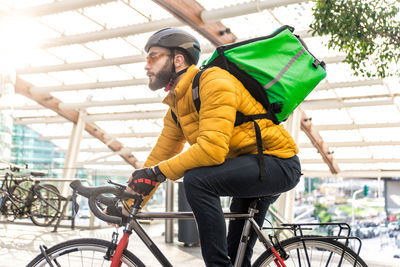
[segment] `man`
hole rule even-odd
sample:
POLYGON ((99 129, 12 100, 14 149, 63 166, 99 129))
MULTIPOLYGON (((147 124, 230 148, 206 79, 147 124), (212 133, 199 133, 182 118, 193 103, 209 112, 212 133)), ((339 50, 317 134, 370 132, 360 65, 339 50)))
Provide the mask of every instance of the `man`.
MULTIPOLYGON (((138 193, 151 196, 158 185, 166 179, 176 180, 184 176, 184 186, 189 203, 194 213, 198 227, 203 258, 207 266, 232 266, 236 253, 243 225, 243 220, 234 220, 229 223, 228 237, 226 239, 226 227, 219 196, 233 196, 231 208, 235 212, 246 213, 250 202, 256 197, 273 196, 260 202, 256 220, 261 226, 269 205, 276 199, 279 194, 295 187, 301 174, 299 160, 296 155, 298 151, 296 144, 284 128, 267 119, 258 120, 262 137, 266 179, 260 180, 260 169, 257 158, 256 137, 252 121, 235 127, 235 118, 237 110, 248 115, 266 113, 261 104, 256 101, 237 79, 226 71, 216 67, 205 70, 201 76, 199 92, 202 105, 198 113, 195 108, 192 95, 192 84, 194 77, 199 70, 195 66, 199 60, 200 50, 198 41, 184 30, 169 28, 158 31, 150 37, 145 47, 148 54, 145 69, 149 78, 149 86, 152 91, 164 88, 169 92, 163 102, 171 107, 164 118, 164 127, 155 146, 144 164, 144 168, 135 171, 129 181, 129 187, 138 193), (182 152, 185 142, 190 143, 190 148, 182 152)), ((250 259, 255 240, 254 235, 249 241, 243 266, 250 266, 250 259)), ((130 210, 131 200, 124 203, 126 209, 130 210)))

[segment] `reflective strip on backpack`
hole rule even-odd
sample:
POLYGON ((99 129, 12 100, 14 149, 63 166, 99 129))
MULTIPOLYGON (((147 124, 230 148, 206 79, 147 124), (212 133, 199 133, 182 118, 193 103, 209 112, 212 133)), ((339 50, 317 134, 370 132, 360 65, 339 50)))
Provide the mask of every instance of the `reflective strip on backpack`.
POLYGON ((306 51, 305 48, 302 48, 287 64, 280 72, 276 77, 267 84, 264 87, 265 90, 269 89, 271 87, 277 82, 279 81, 279 80, 295 61, 306 51))

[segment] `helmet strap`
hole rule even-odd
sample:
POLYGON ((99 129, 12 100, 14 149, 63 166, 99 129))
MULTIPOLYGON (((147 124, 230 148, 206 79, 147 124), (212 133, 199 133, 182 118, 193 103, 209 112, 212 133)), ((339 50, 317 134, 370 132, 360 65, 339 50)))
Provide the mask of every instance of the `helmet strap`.
POLYGON ((167 85, 164 89, 165 92, 167 92, 171 90, 175 85, 176 79, 181 75, 186 72, 188 68, 186 68, 182 70, 177 73, 176 74, 176 70, 174 60, 175 56, 175 52, 172 50, 171 54, 173 62, 172 65, 172 70, 171 77, 167 85))

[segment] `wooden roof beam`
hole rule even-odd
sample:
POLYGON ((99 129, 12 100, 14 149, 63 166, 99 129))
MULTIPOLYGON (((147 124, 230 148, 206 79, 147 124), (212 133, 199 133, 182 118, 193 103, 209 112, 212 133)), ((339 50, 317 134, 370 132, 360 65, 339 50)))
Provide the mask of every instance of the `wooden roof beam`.
POLYGON ((232 43, 236 40, 236 36, 225 26, 219 21, 215 22, 206 23, 202 20, 201 15, 205 9, 198 2, 194 0, 152 0, 164 8, 172 14, 178 19, 191 27, 202 35, 212 43, 216 46, 232 43))
POLYGON ((302 111, 301 118, 301 128, 310 140, 311 142, 318 151, 320 154, 323 160, 328 166, 332 174, 337 174, 341 171, 340 170, 338 166, 334 161, 333 157, 328 148, 329 147, 326 147, 322 138, 316 130, 312 128, 312 123, 310 118, 303 112, 302 111))

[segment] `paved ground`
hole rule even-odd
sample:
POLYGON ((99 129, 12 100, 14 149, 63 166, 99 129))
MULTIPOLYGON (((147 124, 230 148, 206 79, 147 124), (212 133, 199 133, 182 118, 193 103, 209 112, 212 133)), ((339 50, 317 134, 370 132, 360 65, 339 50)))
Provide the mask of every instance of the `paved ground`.
MULTIPOLYGON (((66 227, 60 227, 57 233, 52 232, 53 227, 46 228, 35 226, 31 224, 11 223, 0 223, 0 267, 11 267, 24 266, 39 253, 39 244, 45 244, 48 248, 62 241, 78 238, 89 237, 110 240, 114 228, 105 227, 93 230, 83 229, 78 229, 72 230, 66 227)), ((171 261, 174 266, 194 266, 199 267, 204 266, 201 257, 199 247, 186 247, 175 238, 173 244, 165 244, 163 235, 164 229, 163 221, 154 221, 150 224, 145 224, 144 227, 149 235, 155 240, 160 248, 167 256, 171 261)), ((393 253, 397 252, 392 240, 388 240, 387 245, 382 246, 377 246, 377 240, 370 239, 364 241, 362 255, 371 267, 400 267, 400 259, 393 258, 393 253)), ((150 254, 145 246, 133 234, 128 248, 148 266, 160 266, 155 258, 150 254)))

